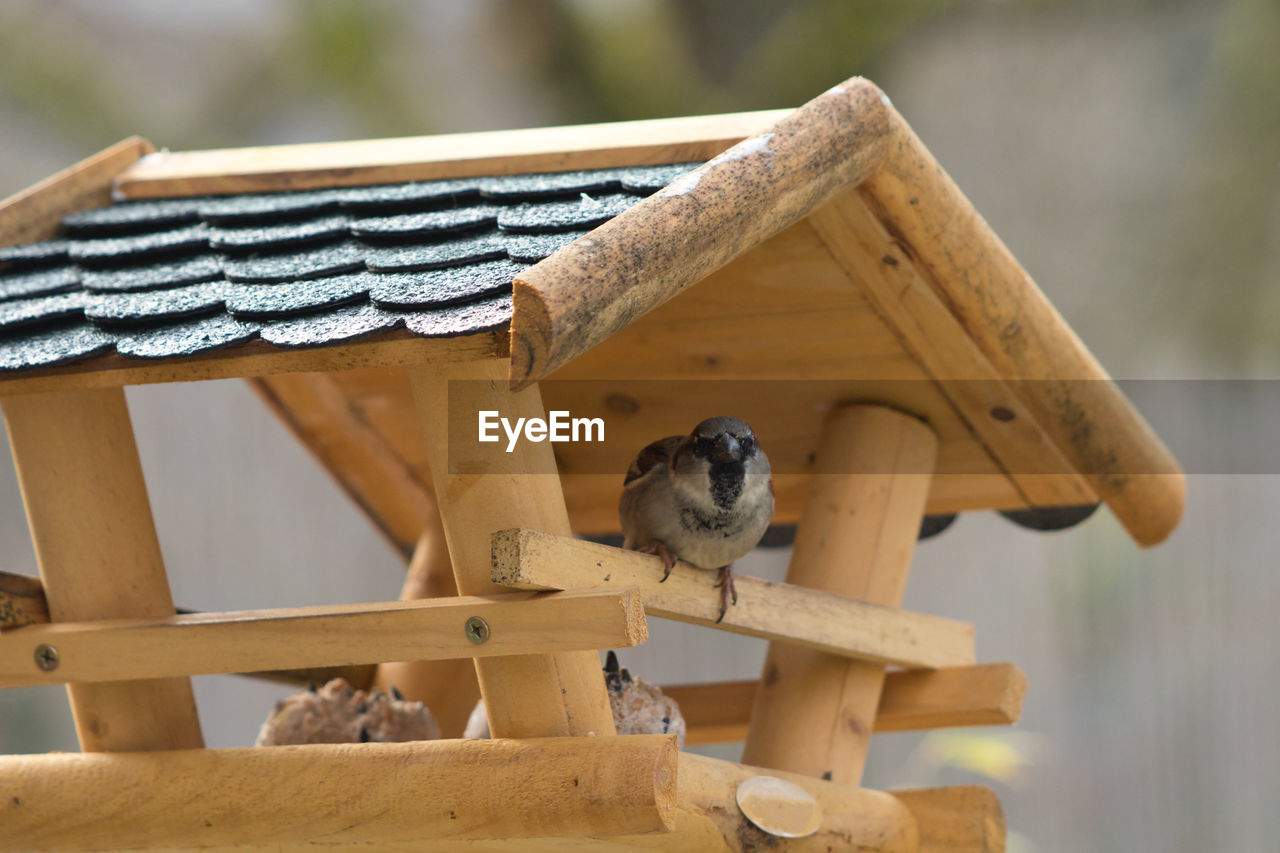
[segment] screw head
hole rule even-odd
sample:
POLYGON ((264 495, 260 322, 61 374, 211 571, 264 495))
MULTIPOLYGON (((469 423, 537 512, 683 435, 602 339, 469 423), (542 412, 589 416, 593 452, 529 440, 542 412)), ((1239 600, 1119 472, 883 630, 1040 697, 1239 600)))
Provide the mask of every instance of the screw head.
POLYGON ((47 644, 40 644, 35 648, 33 657, 37 667, 44 672, 49 672, 55 670, 59 664, 59 656, 57 650, 54 646, 47 644))
POLYGON ((472 616, 465 623, 464 631, 468 639, 475 644, 482 644, 486 642, 490 635, 490 629, 486 621, 482 618, 478 616, 472 616))

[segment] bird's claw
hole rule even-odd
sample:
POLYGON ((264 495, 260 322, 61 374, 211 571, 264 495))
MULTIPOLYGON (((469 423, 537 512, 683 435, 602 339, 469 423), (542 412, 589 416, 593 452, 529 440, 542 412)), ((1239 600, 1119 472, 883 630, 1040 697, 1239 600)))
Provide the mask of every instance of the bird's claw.
POLYGON ((653 554, 658 556, 662 559, 664 572, 660 582, 665 582, 669 577, 677 561, 677 557, 660 540, 652 540, 652 541, 636 550, 643 553, 653 554))
POLYGON ((715 620, 716 624, 721 623, 730 604, 737 605, 738 599, 731 563, 720 569, 720 578, 714 587, 720 589, 720 611, 717 619, 715 620))

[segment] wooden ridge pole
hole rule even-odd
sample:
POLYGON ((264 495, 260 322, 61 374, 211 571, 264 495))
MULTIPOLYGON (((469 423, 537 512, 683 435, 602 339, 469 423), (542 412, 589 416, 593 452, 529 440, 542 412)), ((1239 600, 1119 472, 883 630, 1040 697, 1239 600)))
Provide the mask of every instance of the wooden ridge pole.
MULTIPOLYGON (((480 445, 477 440, 477 411, 494 409, 507 419, 546 417, 537 386, 514 393, 508 384, 509 363, 505 358, 442 366, 427 363, 409 371, 426 445, 428 461, 459 593, 466 595, 485 595, 504 591, 490 580, 491 536, 497 530, 518 526, 569 537, 571 530, 551 444, 520 441, 511 454, 494 445, 480 445)), ((598 652, 582 651, 476 660, 476 669, 492 733, 496 738, 615 734, 598 652)))
MULTIPOLYGON (((1 402, 50 615, 55 623, 80 620, 173 617, 174 609, 122 388, 4 398, 1 402)), ((189 678, 176 677, 109 684, 78 683, 67 686, 80 744, 86 752, 190 748, 203 745, 189 678)))
POLYGON ((888 103, 876 85, 853 77, 777 121, 767 131, 747 139, 516 277, 514 285, 514 313, 511 325, 512 382, 521 388, 549 374, 756 245, 806 216, 813 209, 868 177, 880 165, 888 130, 888 103))
MULTIPOLYGON (((816 475, 798 528, 787 582, 892 607, 900 605, 934 467, 938 443, 935 433, 917 418, 882 407, 853 406, 835 410, 826 422, 817 457, 816 475)), ((808 649, 771 642, 751 719, 743 757, 744 763, 811 775, 847 784, 859 783, 885 677, 884 666, 842 659, 808 649)))

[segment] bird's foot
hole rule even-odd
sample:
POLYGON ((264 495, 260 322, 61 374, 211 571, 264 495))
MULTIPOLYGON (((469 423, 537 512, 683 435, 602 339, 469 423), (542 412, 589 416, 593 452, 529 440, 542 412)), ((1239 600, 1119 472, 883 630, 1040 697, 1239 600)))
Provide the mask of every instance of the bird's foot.
POLYGON ((720 589, 720 612, 715 624, 720 623, 723 619, 730 603, 736 606, 738 599, 732 568, 734 564, 730 563, 719 570, 720 579, 714 586, 720 589))
POLYGON ((664 571, 663 576, 660 582, 665 582, 669 577, 677 561, 676 555, 668 549, 664 543, 655 539, 645 545, 635 549, 640 552, 657 555, 662 559, 664 571))

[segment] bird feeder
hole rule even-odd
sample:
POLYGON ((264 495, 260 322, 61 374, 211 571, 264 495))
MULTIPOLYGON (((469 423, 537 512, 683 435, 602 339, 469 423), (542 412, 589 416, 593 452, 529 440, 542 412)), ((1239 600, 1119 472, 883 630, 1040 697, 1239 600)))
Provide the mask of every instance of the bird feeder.
POLYGON ((0 584, 0 687, 66 682, 83 753, 0 757, 0 847, 30 849, 245 847, 360 844, 424 850, 541 849, 1001 851, 1004 821, 995 795, 980 786, 880 793, 860 786, 873 733, 1016 722, 1025 684, 1015 665, 975 661, 973 625, 900 608, 920 530, 956 512, 997 509, 1033 525, 1062 526, 1105 503, 1140 546, 1161 542, 1181 516, 1185 481, 1169 452, 879 90, 857 77, 792 110, 506 132, 176 153, 130 138, 0 204, 0 396, 41 575, 0 584), (122 390, 127 385, 233 378, 246 379, 409 562, 402 601, 225 613, 175 613, 122 390), (574 537, 614 533, 623 472, 639 447, 719 413, 747 419, 774 461, 777 524, 796 526, 786 583, 738 577, 739 601, 718 625, 714 574, 679 566, 664 585, 658 558, 574 537), (359 686, 394 684, 433 710, 446 740, 205 750, 189 680, 196 673, 266 673, 302 681, 337 672, 359 686), (741 765, 678 751, 670 735, 615 736, 598 651, 644 642, 648 614, 769 639, 760 681, 674 687, 694 743, 746 739, 741 765), (608 441, 479 443, 478 413, 539 420, 557 411, 605 421, 608 441), (455 739, 482 692, 494 740, 455 739))

